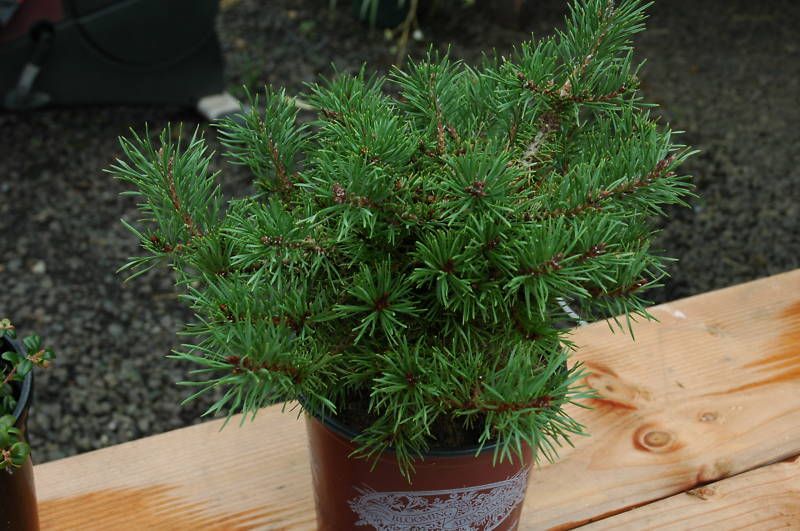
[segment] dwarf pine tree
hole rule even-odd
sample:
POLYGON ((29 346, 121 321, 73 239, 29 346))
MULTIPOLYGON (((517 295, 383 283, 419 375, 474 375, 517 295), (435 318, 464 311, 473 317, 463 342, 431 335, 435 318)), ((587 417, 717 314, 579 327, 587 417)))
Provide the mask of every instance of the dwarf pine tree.
POLYGON ((195 363, 195 396, 220 387, 222 396, 208 412, 251 412, 276 401, 300 400, 312 414, 336 414, 355 396, 367 396, 370 422, 357 438, 362 456, 394 448, 404 471, 435 442, 435 425, 446 422, 478 431, 474 445, 496 444, 496 456, 508 459, 526 443, 547 458, 582 427, 566 414, 563 406, 585 395, 580 367, 566 368, 570 331, 556 325, 566 317, 559 300, 566 300, 592 318, 648 316, 643 294, 663 279, 665 259, 651 253, 652 221, 666 205, 683 203, 692 186, 676 169, 691 154, 649 115, 640 98, 630 39, 643 28, 645 6, 639 1, 581 0, 572 5, 564 28, 549 39, 523 43, 511 57, 486 58, 478 68, 433 54, 387 76, 344 75, 310 86, 308 98, 319 116, 313 123, 298 126, 296 105, 282 90, 252 98, 250 109, 220 125, 220 135, 230 161, 250 168, 257 191, 250 197, 224 202, 209 164, 211 156, 202 138, 195 136, 184 145, 165 131, 154 145, 146 135, 121 140, 124 156, 110 171, 133 186, 145 219, 131 228, 147 253, 127 264, 136 275, 166 260, 196 317, 186 332, 197 339, 174 356, 195 363))

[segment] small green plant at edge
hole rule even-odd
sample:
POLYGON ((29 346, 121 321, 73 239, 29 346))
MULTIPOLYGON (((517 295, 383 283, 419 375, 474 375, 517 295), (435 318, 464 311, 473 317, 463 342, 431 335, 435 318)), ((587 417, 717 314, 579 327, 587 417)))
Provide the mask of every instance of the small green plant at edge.
MULTIPOLYGON (((19 385, 34 367, 48 367, 55 357, 53 351, 49 348, 42 347, 40 338, 35 335, 23 338, 22 343, 26 354, 21 354, 13 350, 3 352, 0 364, 0 408, 0 469, 9 472, 22 466, 30 453, 30 446, 21 438, 22 432, 15 427, 16 419, 13 414, 17 404, 17 399, 14 394, 18 392, 18 387, 13 384, 19 385)), ((8 319, 0 319, 0 343, 4 338, 13 339, 17 338, 15 328, 8 319)))
POLYGON ((124 155, 109 171, 132 186, 144 219, 128 225, 147 253, 126 264, 134 277, 165 261, 175 271, 183 299, 196 316, 183 332, 194 339, 172 355, 195 364, 192 398, 215 389, 223 394, 206 412, 251 413, 273 402, 298 400, 313 415, 339 415, 357 405, 369 420, 356 438, 358 456, 373 458, 392 448, 406 477, 412 477, 413 461, 438 443, 437 433, 472 432, 471 446, 494 444, 495 459, 513 459, 527 442, 539 458, 555 459, 557 448, 585 430, 564 408, 590 395, 580 363, 567 366, 570 330, 557 325, 568 317, 564 300, 590 319, 609 318, 623 329, 637 316, 650 318, 644 293, 664 279, 666 261, 649 247, 664 206, 683 203, 691 193, 691 180, 677 169, 693 153, 650 115, 639 94, 631 40, 644 26, 646 4, 639 1, 584 0, 572 3, 564 29, 547 39, 522 43, 510 57, 487 56, 477 68, 433 54, 388 76, 342 75, 308 86, 308 100, 318 112, 315 123, 298 125, 297 110, 284 92, 268 88, 264 97, 251 97, 250 110, 220 125, 220 136, 230 161, 252 171, 256 192, 250 197, 223 201, 205 141, 196 135, 184 143, 165 129, 157 142, 135 133, 120 142, 124 155))

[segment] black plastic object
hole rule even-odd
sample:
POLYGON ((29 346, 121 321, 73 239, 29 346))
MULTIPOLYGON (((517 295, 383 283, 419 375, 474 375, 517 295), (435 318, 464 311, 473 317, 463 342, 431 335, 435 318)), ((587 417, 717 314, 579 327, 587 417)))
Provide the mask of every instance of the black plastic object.
POLYGON ((0 25, 6 24, 16 12, 18 9, 20 4, 18 0, 0 0, 0 25))
POLYGON ((39 106, 43 104, 157 103, 193 106, 202 97, 224 91, 223 62, 214 24, 219 0, 25 0, 5 28, 0 26, 0 106, 19 109, 39 106), (39 69, 29 91, 39 94, 35 99, 19 88, 22 73, 33 64, 39 69), (43 35, 51 38, 45 60, 40 60, 43 35))
MULTIPOLYGON (((34 531, 39 529, 38 514, 34 482, 32 461, 29 456, 23 466, 10 472, 0 470, 0 530, 7 531, 34 531)), ((16 425, 22 432, 23 438, 27 439, 27 419, 33 393, 33 370, 27 375, 19 387, 19 395, 17 405, 13 414, 17 420, 16 425)), ((22 345, 17 341, 13 341, 5 338, 0 340, 0 352, 4 352, 11 348, 24 355, 22 345)))
POLYGON ((353 12, 356 17, 363 22, 371 24, 380 29, 395 28, 402 24, 408 15, 410 7, 411 0, 353 0, 352 5, 353 12), (374 21, 373 18, 373 8, 374 10, 374 21))

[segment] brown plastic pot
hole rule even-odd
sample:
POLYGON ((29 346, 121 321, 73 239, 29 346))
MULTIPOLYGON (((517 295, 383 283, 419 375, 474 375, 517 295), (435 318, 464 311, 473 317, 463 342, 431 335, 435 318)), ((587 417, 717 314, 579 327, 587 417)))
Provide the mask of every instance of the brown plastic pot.
POLYGON ((432 452, 414 463, 415 471, 411 483, 401 475, 393 451, 384 452, 373 469, 371 460, 347 457, 357 448, 352 441, 354 434, 332 419, 306 415, 306 425, 310 442, 311 460, 318 528, 324 530, 376 529, 381 531, 406 530, 516 530, 531 469, 532 453, 526 445, 523 459, 493 463, 493 447, 483 449, 476 457, 476 448, 444 452, 432 452))
MULTIPOLYGON (((0 471, 0 530, 15 531, 35 531, 39 529, 38 513, 34 482, 32 461, 29 456, 23 466, 11 471, 0 471)), ((27 440, 27 417, 33 394, 33 373, 31 370, 18 388, 18 402, 13 414, 16 419, 16 427, 22 431, 23 438, 27 440)), ((0 353, 4 352, 11 348, 21 353, 25 353, 19 342, 3 338, 0 342, 0 353)))

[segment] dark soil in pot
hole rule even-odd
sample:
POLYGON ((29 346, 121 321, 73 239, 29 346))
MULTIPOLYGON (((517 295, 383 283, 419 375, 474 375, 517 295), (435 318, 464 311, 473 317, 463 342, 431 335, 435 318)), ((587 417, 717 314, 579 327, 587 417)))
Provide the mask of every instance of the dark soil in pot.
MULTIPOLYGON (((33 531, 39 528, 32 462, 29 456, 24 465, 18 469, 11 471, 0 471, 0 530, 17 531, 33 531)), ((33 394, 33 373, 31 370, 21 384, 17 383, 12 384, 18 401, 13 414, 17 420, 16 425, 22 432, 25 439, 27 435, 27 418, 33 394)), ((21 353, 25 352, 19 342, 0 338, 0 353, 13 349, 21 353)))
MULTIPOLYGON (((348 396, 343 407, 340 408, 336 416, 322 416, 323 422, 339 434, 351 438, 375 422, 379 418, 374 414, 369 412, 369 394, 366 390, 348 396)), ((431 451, 440 451, 468 449, 477 447, 477 442, 483 429, 483 424, 479 421, 470 426, 466 426, 461 422, 455 422, 447 417, 441 416, 436 419, 431 428, 432 436, 431 451)))

